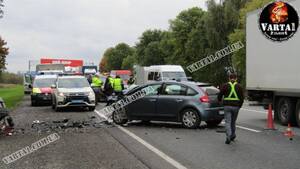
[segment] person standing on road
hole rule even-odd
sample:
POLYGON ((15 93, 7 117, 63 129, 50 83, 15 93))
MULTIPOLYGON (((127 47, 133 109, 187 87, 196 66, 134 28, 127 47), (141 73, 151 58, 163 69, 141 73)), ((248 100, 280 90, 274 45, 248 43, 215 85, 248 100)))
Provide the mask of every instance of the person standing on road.
POLYGON ((223 85, 218 96, 218 97, 219 102, 223 101, 225 117, 226 129, 226 139, 225 143, 230 145, 230 142, 235 140, 236 136, 236 122, 238 115, 239 110, 243 104, 244 100, 244 96, 243 89, 240 84, 238 84, 237 80, 237 76, 234 72, 229 75, 229 82, 223 85))
POLYGON ((99 74, 95 74, 92 78, 92 82, 91 86, 93 89, 95 94, 96 104, 99 100, 100 94, 102 85, 103 83, 101 79, 100 78, 99 74))
POLYGON ((104 88, 104 92, 106 96, 107 103, 106 107, 107 106, 109 105, 109 101, 111 96, 113 92, 113 87, 114 79, 109 75, 108 75, 105 81, 104 88))
POLYGON ((131 85, 135 83, 135 80, 133 75, 131 73, 130 78, 128 81, 128 85, 131 85))
POLYGON ((119 78, 121 77, 117 75, 115 79, 113 81, 113 87, 114 91, 118 96, 122 94, 122 91, 124 88, 123 82, 121 78, 119 78))

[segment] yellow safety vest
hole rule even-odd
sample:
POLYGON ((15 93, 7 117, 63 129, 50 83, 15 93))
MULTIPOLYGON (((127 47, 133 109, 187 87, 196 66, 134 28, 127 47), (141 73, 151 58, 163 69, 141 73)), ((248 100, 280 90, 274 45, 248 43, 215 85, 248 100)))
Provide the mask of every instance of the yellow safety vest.
POLYGON ((92 86, 97 87, 101 87, 102 86, 102 82, 101 79, 100 79, 97 77, 93 77, 92 80, 92 86))
POLYGON ((232 83, 232 82, 227 83, 230 85, 231 89, 229 96, 225 97, 224 100, 229 101, 239 101, 240 100, 237 95, 235 88, 235 84, 236 86, 237 82, 232 83))
POLYGON ((113 81, 113 86, 114 90, 118 92, 121 91, 122 91, 122 79, 118 78, 115 78, 113 81))

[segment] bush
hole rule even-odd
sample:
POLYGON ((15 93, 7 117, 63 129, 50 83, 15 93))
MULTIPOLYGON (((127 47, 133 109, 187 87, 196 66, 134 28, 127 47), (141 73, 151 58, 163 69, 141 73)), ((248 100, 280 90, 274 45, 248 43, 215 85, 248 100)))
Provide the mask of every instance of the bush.
POLYGON ((3 72, 1 73, 0 74, 0 83, 11 84, 21 84, 23 83, 23 79, 22 75, 18 74, 11 73, 7 72, 3 72))

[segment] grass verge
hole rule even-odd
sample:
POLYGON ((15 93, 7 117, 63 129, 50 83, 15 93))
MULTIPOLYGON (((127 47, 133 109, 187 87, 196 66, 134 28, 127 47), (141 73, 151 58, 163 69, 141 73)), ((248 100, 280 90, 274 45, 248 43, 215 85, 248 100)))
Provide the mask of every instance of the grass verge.
POLYGON ((0 88, 0 96, 4 101, 7 107, 7 108, 11 109, 15 107, 22 99, 24 95, 23 86, 21 85, 11 85, 9 86, 4 88, 0 88))

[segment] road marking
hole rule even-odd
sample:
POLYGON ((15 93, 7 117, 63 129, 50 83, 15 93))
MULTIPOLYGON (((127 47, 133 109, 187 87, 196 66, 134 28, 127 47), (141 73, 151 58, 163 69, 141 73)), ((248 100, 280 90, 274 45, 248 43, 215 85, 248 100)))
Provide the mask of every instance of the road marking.
MULTIPOLYGON (((144 140, 128 130, 123 127, 119 126, 116 127, 118 128, 125 133, 143 145, 150 150, 155 153, 169 163, 175 167, 175 168, 180 169, 187 169, 187 168, 169 156, 153 146, 144 140)), ((94 112, 101 117, 106 119, 107 121, 108 119, 108 118, 96 110, 94 112)))
MULTIPOLYGON (((257 133, 259 133, 263 131, 252 129, 250 128, 237 125, 236 126, 236 127, 242 129, 250 131, 257 133)), ((225 124, 224 120, 221 124, 225 124)))
POLYGON ((249 109, 241 108, 243 110, 255 112, 263 114, 267 114, 267 111, 261 111, 249 109))
POLYGON ((263 132, 258 130, 257 130, 245 127, 237 125, 236 127, 242 129, 254 132, 258 133, 263 132))

